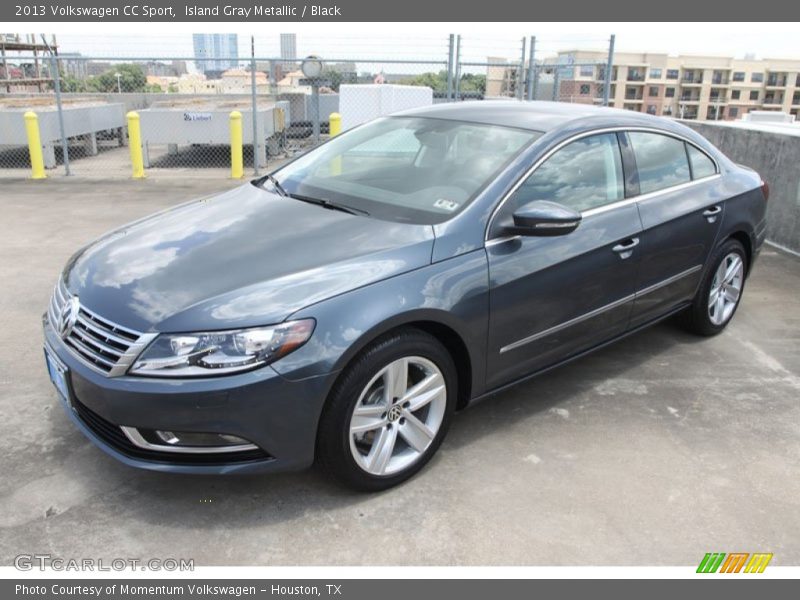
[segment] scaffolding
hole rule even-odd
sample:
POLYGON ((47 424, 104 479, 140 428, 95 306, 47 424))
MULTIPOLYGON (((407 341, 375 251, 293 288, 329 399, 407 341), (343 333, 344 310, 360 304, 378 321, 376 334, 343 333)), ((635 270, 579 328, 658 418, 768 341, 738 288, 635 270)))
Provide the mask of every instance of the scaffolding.
POLYGON ((39 43, 35 34, 27 34, 23 36, 19 34, 0 34, 0 64, 2 68, 0 75, 0 84, 6 93, 34 91, 43 92, 52 88, 53 79, 49 66, 44 64, 47 56, 51 52, 55 53, 57 49, 55 35, 48 45, 43 38, 39 43), (15 57, 13 53, 24 53, 24 55, 15 57), (26 60, 31 62, 21 62, 26 60))

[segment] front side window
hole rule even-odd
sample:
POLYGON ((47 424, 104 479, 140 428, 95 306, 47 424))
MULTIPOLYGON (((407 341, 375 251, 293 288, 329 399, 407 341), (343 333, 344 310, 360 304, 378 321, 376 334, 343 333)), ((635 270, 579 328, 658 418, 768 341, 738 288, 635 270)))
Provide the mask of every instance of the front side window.
POLYGON ((644 132, 628 132, 634 153, 639 177, 640 193, 644 194, 656 191, 687 182, 691 180, 687 155, 683 141, 666 135, 644 132))
POLYGON ((394 221, 431 224, 445 221, 468 205, 487 184, 520 152, 542 134, 533 131, 443 119, 411 117, 390 117, 377 120, 340 135, 280 169, 274 174, 284 189, 292 196, 322 199, 363 211, 374 217, 394 221))
POLYGON ((584 211, 617 201, 624 198, 624 182, 620 151, 616 134, 610 133, 590 136, 572 142, 560 149, 537 168, 512 195, 507 204, 511 212, 532 201, 543 200, 556 202, 577 211, 584 211))

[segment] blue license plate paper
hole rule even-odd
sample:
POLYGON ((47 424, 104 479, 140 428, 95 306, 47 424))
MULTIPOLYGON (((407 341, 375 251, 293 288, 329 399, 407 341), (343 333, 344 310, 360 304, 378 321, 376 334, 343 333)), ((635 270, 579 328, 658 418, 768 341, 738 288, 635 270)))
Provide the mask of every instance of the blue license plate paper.
POLYGON ((51 381, 64 401, 69 405, 69 394, 66 376, 67 368, 59 360, 55 358, 47 348, 45 348, 45 357, 48 370, 51 381))

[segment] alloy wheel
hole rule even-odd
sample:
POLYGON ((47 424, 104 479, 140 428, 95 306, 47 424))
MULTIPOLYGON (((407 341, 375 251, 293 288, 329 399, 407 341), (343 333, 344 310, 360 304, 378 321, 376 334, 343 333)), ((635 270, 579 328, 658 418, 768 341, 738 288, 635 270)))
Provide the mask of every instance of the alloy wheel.
POLYGON ((738 253, 731 252, 722 260, 714 276, 708 298, 708 313, 710 321, 717 326, 725 324, 731 317, 738 303, 741 293, 744 277, 744 262, 738 253))
POLYGON ((447 386, 441 370, 430 360, 416 355, 395 360, 384 367, 372 378, 362 391, 354 408, 350 423, 349 436, 352 455, 359 467, 372 475, 385 476, 400 472, 418 461, 432 443, 443 422, 447 403, 447 386))

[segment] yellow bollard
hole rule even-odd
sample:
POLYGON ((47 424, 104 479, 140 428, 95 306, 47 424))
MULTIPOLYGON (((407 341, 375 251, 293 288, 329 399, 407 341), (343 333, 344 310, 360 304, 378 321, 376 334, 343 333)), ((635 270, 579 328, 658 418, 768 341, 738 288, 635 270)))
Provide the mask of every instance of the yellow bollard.
POLYGON ((138 113, 134 111, 127 112, 127 118, 129 142, 130 155, 132 167, 132 177, 135 179, 140 179, 145 177, 141 136, 140 117, 138 113))
POLYGON ((243 143, 242 114, 238 111, 232 111, 230 114, 230 134, 231 156, 231 178, 238 179, 242 178, 244 174, 243 163, 243 143))
POLYGON ((32 171, 32 179, 45 179, 46 177, 38 120, 38 116, 33 111, 27 111, 24 115, 25 126, 29 149, 32 171))
MULTIPOLYGON (((331 138, 341 133, 341 114, 334 112, 329 115, 329 134, 331 138)), ((342 169, 342 157, 339 155, 332 159, 330 165, 330 174, 333 176, 341 175, 342 169)))
POLYGON ((331 138, 341 133, 341 114, 334 112, 329 115, 329 132, 331 138))

